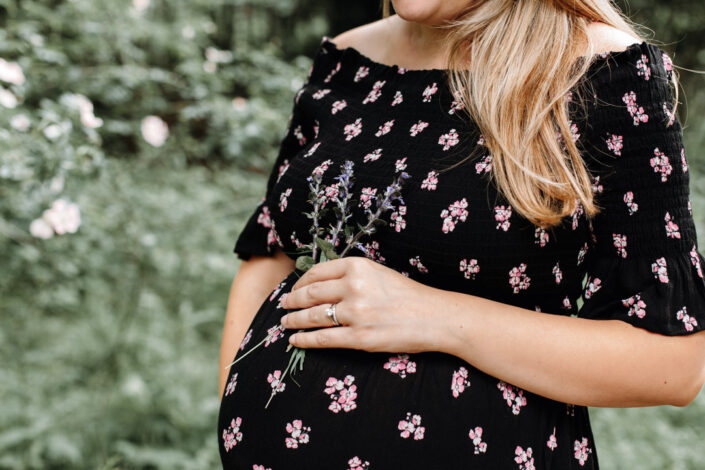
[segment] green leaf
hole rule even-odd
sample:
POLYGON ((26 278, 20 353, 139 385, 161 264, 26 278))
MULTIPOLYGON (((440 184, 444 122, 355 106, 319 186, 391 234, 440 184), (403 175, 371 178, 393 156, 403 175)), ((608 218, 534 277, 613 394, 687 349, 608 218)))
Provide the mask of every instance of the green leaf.
POLYGON ((316 238, 316 243, 321 250, 331 250, 334 248, 333 247, 332 243, 326 240, 320 238, 316 238))
POLYGON ((337 253, 335 251, 331 250, 324 250, 324 253, 327 259, 331 260, 334 259, 338 259, 339 257, 337 253))
POLYGON ((307 255, 303 255, 298 257, 297 258, 295 264, 296 268, 302 271, 306 271, 311 268, 314 264, 314 261, 312 257, 307 255))

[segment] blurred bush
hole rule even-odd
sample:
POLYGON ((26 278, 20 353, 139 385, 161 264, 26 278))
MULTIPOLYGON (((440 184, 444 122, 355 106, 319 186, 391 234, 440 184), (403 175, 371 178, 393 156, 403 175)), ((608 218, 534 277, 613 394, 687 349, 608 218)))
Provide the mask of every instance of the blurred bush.
MULTIPOLYGON (((216 418, 218 408, 217 373, 220 338, 230 282, 237 267, 232 247, 242 224, 260 199, 297 90, 303 82, 322 34, 333 35, 379 17, 379 2, 370 0, 345 6, 332 0, 313 3, 295 0, 0 0, 0 316, 0 469, 120 469, 134 468, 205 469, 218 467, 216 418)), ((606 468, 700 468, 705 460, 694 443, 704 441, 705 404, 700 399, 685 413, 663 407, 651 410, 592 410, 601 460, 606 468), (647 448, 657 448, 658 458, 643 459, 647 448)), ((634 17, 655 29, 664 42, 684 38, 674 56, 678 65, 703 68, 705 60, 700 2, 678 0, 665 4, 650 0, 633 0, 634 17)), ((686 131, 686 143, 695 175, 705 159, 705 120, 696 119, 705 109, 703 78, 682 73, 692 129, 686 131)), ((693 209, 698 220, 705 216, 701 178, 693 178, 693 209)))

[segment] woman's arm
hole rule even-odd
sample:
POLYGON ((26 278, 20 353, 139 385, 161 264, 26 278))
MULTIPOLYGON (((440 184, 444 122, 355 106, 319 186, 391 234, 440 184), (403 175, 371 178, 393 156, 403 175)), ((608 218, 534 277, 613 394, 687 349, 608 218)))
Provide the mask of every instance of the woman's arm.
POLYGON ((661 405, 687 406, 695 399, 705 381, 705 331, 683 336, 667 336, 648 331, 619 320, 596 320, 543 313, 457 292, 435 289, 434 295, 427 295, 429 311, 442 312, 444 331, 435 337, 440 339, 439 349, 462 358, 481 370, 534 393, 563 402, 587 406, 612 407, 631 407, 661 405))
POLYGON ((415 281, 387 267, 363 257, 332 259, 315 265, 300 277, 281 303, 290 312, 281 319, 286 329, 327 327, 291 335, 288 340, 297 347, 331 348, 336 347, 360 349, 373 352, 407 352, 438 351, 458 356, 484 372, 533 393, 566 403, 588 406, 627 407, 662 405, 687 406, 702 388, 705 377, 705 330, 687 335, 671 336, 654 333, 619 320, 590 319, 539 312, 459 292, 440 289, 415 281), (337 302, 337 317, 343 326, 333 328, 325 310, 331 302, 337 302))
POLYGON ((219 385, 220 396, 222 400, 229 370, 224 368, 232 362, 236 352, 246 333, 246 328, 251 322, 262 303, 270 293, 295 267, 294 261, 278 248, 273 256, 251 256, 249 260, 242 260, 231 286, 224 325, 220 350, 219 385))

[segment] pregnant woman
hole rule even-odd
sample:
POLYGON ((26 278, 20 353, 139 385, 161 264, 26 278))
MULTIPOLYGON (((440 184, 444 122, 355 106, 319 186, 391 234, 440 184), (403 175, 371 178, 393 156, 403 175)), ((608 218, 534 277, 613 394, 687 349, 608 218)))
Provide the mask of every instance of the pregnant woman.
POLYGON ((677 109, 676 74, 670 57, 660 48, 644 40, 607 0, 396 0, 380 20, 321 41, 305 84, 296 95, 289 126, 263 196, 233 248, 243 261, 232 287, 221 352, 221 403, 217 431, 223 468, 263 470, 320 469, 597 469, 599 461, 586 407, 686 406, 696 398, 705 378, 705 259, 700 255, 689 196, 689 171, 677 109), (333 209, 342 191, 353 197, 348 223, 356 234, 376 212, 384 221, 347 248, 348 236, 329 236, 340 217, 331 209, 314 224, 313 207, 333 209), (313 235, 329 243, 327 259, 308 267, 294 264, 300 256, 314 253, 313 235), (289 364, 296 351, 304 353, 303 363, 289 364), (399 181, 399 197, 388 195, 399 181))

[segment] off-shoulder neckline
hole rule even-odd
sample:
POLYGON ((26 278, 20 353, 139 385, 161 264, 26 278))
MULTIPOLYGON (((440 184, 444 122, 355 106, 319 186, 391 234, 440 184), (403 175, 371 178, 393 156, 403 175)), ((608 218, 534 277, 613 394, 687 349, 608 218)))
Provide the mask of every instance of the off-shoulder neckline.
MULTIPOLYGON (((400 66, 396 64, 391 65, 376 61, 361 52, 357 49, 350 46, 340 48, 329 36, 324 35, 321 40, 320 48, 336 54, 340 57, 348 57, 361 64, 363 64, 380 72, 419 76, 440 75, 445 75, 450 71, 447 69, 434 68, 420 69, 411 69, 400 66)), ((645 41, 632 43, 622 50, 612 50, 593 54, 593 56, 580 56, 584 59, 593 59, 590 66, 590 70, 605 62, 610 58, 616 60, 619 58, 629 58, 635 55, 639 55, 647 52, 649 48, 659 49, 659 46, 645 41)))

